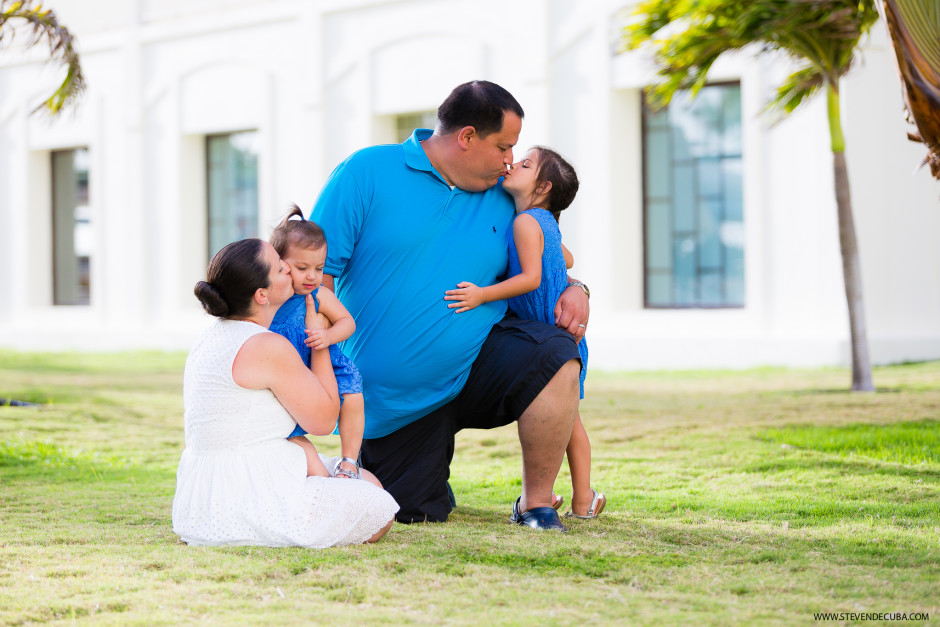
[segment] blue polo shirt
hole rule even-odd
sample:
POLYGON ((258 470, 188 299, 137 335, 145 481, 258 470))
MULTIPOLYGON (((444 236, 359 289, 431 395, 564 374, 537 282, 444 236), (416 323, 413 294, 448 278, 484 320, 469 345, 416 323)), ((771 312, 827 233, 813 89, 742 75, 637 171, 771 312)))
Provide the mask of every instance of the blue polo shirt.
POLYGON ((324 272, 336 277, 336 294, 357 322, 356 332, 341 346, 362 373, 366 416, 364 438, 382 437, 424 416, 453 399, 463 387, 472 364, 490 330, 506 313, 506 301, 491 302, 459 315, 447 307, 443 292, 466 280, 483 287, 495 283, 506 274, 514 204, 500 184, 484 192, 467 192, 450 186, 432 166, 419 142, 432 135, 430 130, 418 129, 404 144, 376 146, 357 151, 335 169, 318 198, 310 217, 327 233, 328 255, 324 272))

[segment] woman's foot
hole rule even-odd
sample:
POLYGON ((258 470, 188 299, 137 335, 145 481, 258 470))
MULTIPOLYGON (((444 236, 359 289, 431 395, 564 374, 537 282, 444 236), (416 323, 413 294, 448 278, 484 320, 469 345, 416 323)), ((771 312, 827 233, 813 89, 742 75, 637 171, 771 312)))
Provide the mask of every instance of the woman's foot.
POLYGON ((606 505, 607 501, 606 497, 592 488, 591 491, 590 499, 581 500, 574 497, 572 499, 572 510, 565 514, 566 517, 573 517, 583 519, 596 519, 604 509, 606 505))

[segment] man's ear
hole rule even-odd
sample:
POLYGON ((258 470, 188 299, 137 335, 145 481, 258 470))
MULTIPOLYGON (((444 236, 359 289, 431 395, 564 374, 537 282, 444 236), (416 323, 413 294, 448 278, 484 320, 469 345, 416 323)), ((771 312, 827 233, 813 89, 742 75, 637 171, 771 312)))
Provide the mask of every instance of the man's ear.
POLYGON ((462 128, 461 128, 457 135, 458 146, 463 150, 468 150, 472 138, 477 138, 478 136, 474 126, 467 126, 462 128))

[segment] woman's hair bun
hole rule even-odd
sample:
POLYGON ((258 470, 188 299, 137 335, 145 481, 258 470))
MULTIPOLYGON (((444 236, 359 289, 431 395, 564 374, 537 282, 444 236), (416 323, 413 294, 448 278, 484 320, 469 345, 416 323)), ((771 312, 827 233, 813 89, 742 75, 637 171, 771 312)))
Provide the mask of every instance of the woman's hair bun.
POLYGON ((195 284, 194 293, 197 298, 201 303, 206 312, 213 316, 220 317, 225 317, 229 311, 229 306, 219 291, 211 284, 205 281, 200 281, 195 284))

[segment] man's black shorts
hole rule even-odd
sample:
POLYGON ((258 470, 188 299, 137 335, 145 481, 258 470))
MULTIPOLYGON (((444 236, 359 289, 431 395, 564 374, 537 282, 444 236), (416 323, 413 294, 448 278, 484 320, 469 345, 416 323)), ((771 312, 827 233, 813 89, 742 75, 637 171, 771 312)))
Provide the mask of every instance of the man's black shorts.
POLYGON ((576 342, 569 333, 548 324, 508 317, 493 327, 471 369, 469 377, 461 392, 454 400, 424 417, 384 437, 364 440, 362 447, 362 466, 374 473, 401 506, 396 518, 401 522, 429 521, 444 522, 452 508, 446 484, 454 451, 454 437, 457 431, 467 428, 488 429, 503 426, 517 420, 564 364, 571 360, 580 360, 576 342))

